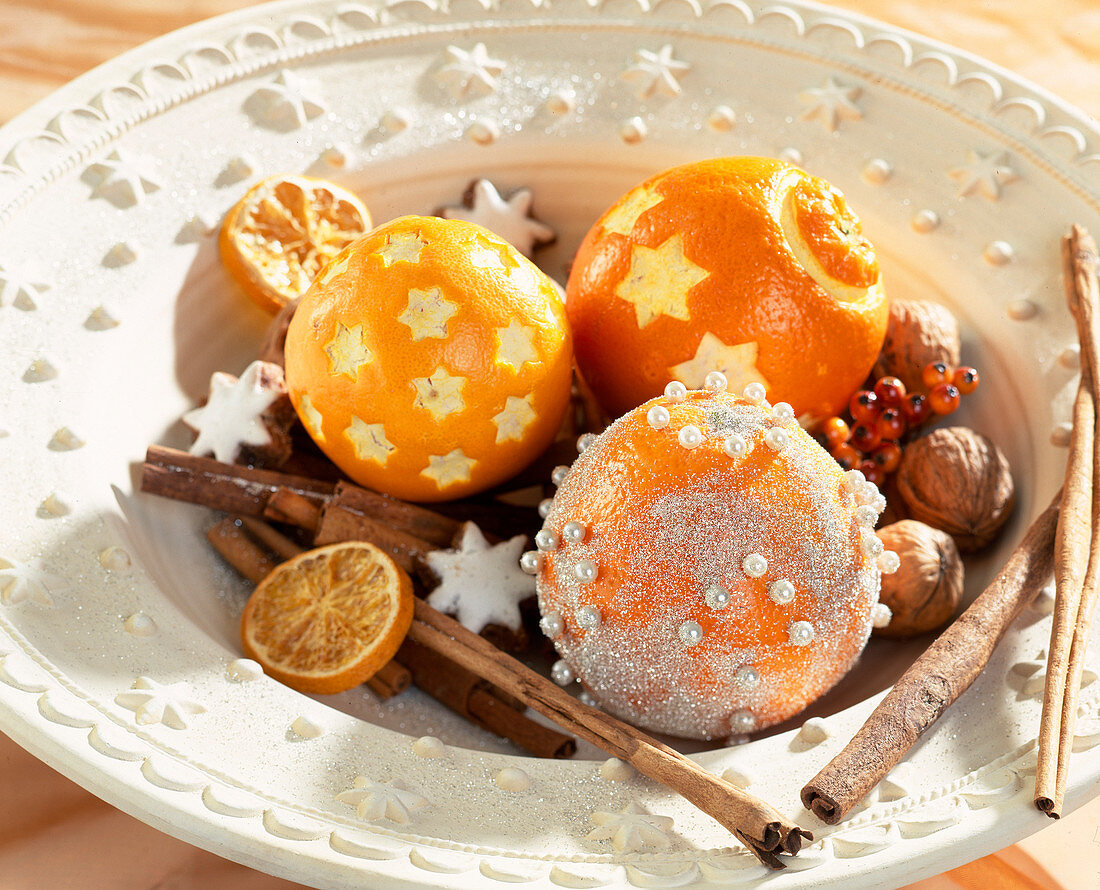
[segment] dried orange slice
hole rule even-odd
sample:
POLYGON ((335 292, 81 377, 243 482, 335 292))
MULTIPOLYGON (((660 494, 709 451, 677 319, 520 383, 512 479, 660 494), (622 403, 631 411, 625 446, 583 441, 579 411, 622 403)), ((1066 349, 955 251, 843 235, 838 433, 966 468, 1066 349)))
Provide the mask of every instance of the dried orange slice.
POLYGON ((371 228, 370 216, 365 206, 353 193, 331 182, 302 176, 275 176, 259 182, 227 213, 220 232, 219 246, 222 259, 230 273, 252 299, 268 311, 276 313, 288 302, 302 295, 323 266, 345 247, 371 228))
POLYGON ((411 624, 414 604, 411 580, 385 553, 369 543, 344 542, 308 551, 280 565, 257 586, 242 615, 241 631, 245 653, 260 663, 268 675, 298 691, 327 694, 344 691, 365 682, 397 652, 411 624))

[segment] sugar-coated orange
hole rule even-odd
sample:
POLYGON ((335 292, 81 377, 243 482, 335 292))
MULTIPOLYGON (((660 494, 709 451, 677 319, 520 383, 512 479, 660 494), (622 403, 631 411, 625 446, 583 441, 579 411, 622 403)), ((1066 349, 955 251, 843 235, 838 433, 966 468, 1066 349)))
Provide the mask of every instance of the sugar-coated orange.
POLYGON ((411 501, 451 500, 492 486, 514 475, 548 446, 558 429, 571 392, 571 333, 559 293, 553 282, 514 248, 482 227, 463 221, 424 217, 403 217, 379 226, 340 253, 323 269, 296 309, 286 339, 286 378, 290 397, 310 435, 332 461, 359 484, 411 501))
POLYGON ((734 392, 753 381, 762 382, 774 399, 789 402, 798 414, 820 419, 839 413, 871 369, 883 343, 888 316, 877 256, 841 193, 825 181, 780 160, 754 157, 707 159, 659 173, 621 197, 590 229, 577 254, 569 277, 567 307, 573 324, 577 365, 601 403, 614 417, 659 393, 669 377, 699 389, 708 370, 724 371, 734 392))
POLYGON ((537 540, 538 554, 524 556, 524 567, 536 574, 542 626, 562 657, 553 674, 560 681, 576 677, 608 711, 641 727, 687 737, 720 738, 764 728, 794 715, 833 686, 855 662, 883 608, 878 603, 881 544, 872 528, 886 501, 858 472, 846 473, 796 422, 788 404, 772 407, 720 392, 673 392, 625 414, 585 448, 562 481, 537 540))

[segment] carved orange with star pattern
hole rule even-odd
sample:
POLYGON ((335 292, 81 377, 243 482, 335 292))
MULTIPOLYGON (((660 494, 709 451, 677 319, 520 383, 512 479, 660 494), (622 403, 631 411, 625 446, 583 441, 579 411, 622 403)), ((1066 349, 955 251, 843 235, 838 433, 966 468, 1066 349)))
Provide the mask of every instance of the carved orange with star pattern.
POLYGON ((333 462, 360 484, 410 501, 439 501, 461 497, 493 486, 518 472, 551 444, 571 395, 571 331, 556 285, 508 243, 473 223, 429 217, 403 217, 378 227, 340 253, 323 269, 295 311, 286 339, 286 377, 290 397, 311 437, 333 462))
POLYGON ((601 404, 615 416, 660 393, 670 377, 698 390, 709 370, 723 371, 735 392, 752 382, 764 383, 772 400, 790 402, 798 415, 819 418, 839 412, 870 371, 884 339, 888 312, 876 253, 841 193, 825 181, 780 160, 751 157, 711 159, 671 169, 649 179, 618 200, 589 231, 576 256, 569 279, 567 305, 574 332, 577 364, 601 404))

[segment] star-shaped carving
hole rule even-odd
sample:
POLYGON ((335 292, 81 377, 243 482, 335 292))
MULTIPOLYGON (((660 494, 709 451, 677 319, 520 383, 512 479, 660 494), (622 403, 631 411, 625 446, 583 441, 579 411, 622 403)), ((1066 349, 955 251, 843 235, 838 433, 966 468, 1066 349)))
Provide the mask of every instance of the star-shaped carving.
POLYGON ((650 814, 633 801, 625 809, 618 813, 599 811, 592 813, 590 817, 598 826, 585 837, 594 840, 610 840, 618 852, 633 852, 651 850, 664 850, 670 846, 670 840, 667 833, 674 824, 671 817, 650 814))
POLYGON ((638 244, 632 246, 630 268, 615 290, 617 297, 634 305, 638 327, 643 328, 663 314, 683 321, 690 319, 687 301, 690 289, 708 277, 709 273, 686 257, 681 233, 676 233, 655 249, 638 244))
POLYGON ((447 321, 459 311, 458 304, 446 300, 441 289, 435 286, 424 289, 414 288, 409 290, 407 307, 397 319, 410 328, 413 341, 419 341, 427 338, 446 339, 448 335, 447 321))
POLYGON ((537 416, 532 403, 533 396, 529 394, 522 398, 511 396, 507 396, 505 408, 491 419, 497 428, 496 444, 511 440, 521 441, 527 428, 537 416))
POLYGON ((677 96, 683 91, 678 80, 691 70, 691 64, 673 58, 673 49, 671 45, 665 45, 658 52, 642 49, 635 52, 634 64, 621 73, 620 78, 635 86, 638 99, 648 99, 656 95, 677 96))
POLYGON ((739 392, 749 383, 758 382, 768 388, 768 382, 757 367, 758 353, 758 344, 754 341, 728 346, 714 334, 708 331, 703 334, 693 359, 669 367, 669 372, 673 378, 682 382, 690 389, 702 389, 707 373, 717 370, 726 375, 730 392, 739 392))
MULTIPOLYGON (((1020 682, 1020 697, 1025 698, 1039 698, 1044 694, 1047 671, 1047 654, 1044 649, 1036 660, 1019 662, 1011 667, 1010 673, 1016 675, 1020 682)), ((1098 674, 1086 666, 1082 672, 1080 686, 1081 690, 1090 685, 1098 679, 1098 674)))
POLYGON ((426 558, 430 568, 441 581, 429 597, 427 602, 435 608, 456 617, 458 621, 474 633, 479 633, 488 624, 496 624, 519 630, 521 626, 519 603, 535 593, 535 578, 519 569, 519 558, 528 542, 524 534, 495 545, 490 544, 475 523, 465 523, 457 549, 431 551, 426 558))
POLYGON ((302 126, 325 111, 325 107, 315 95, 310 84, 291 71, 284 69, 279 71, 274 80, 257 88, 246 102, 246 109, 257 122, 281 130, 292 130, 302 126))
POLYGON ((322 427, 323 417, 313 404, 309 394, 303 394, 300 398, 297 408, 299 416, 307 430, 315 440, 319 442, 324 441, 324 435, 322 427))
POLYGON ((478 43, 472 50, 466 51, 452 45, 444 50, 446 62, 435 74, 436 81, 446 88, 454 99, 461 99, 472 94, 486 95, 495 92, 498 86, 497 79, 503 72, 506 66, 504 62, 490 57, 484 43, 478 43))
POLYGON ((533 195, 530 189, 519 189, 505 199, 492 182, 486 179, 478 179, 471 185, 464 205, 443 208, 440 212, 443 218, 465 220, 482 226, 509 243, 526 256, 530 257, 537 246, 554 241, 556 234, 552 228, 531 217, 533 195))
POLYGON ((836 131, 843 120, 859 121, 864 114, 855 101, 861 96, 861 88, 857 86, 845 86, 830 75, 821 87, 805 89, 798 94, 799 101, 806 106, 801 115, 802 120, 819 120, 830 133, 836 131))
POLYGON ((617 233, 627 237, 631 236, 635 224, 641 215, 664 200, 664 196, 653 189, 640 187, 634 190, 623 200, 609 212, 602 222, 602 227, 605 234, 617 233))
POLYGON ((38 273, 28 267, 18 268, 8 263, 0 264, 0 307, 9 303, 17 308, 27 311, 36 310, 38 297, 50 287, 38 273))
POLYGON ((477 461, 466 456, 461 448, 457 448, 443 456, 429 455, 429 466, 425 469, 420 474, 433 480, 441 491, 451 485, 469 481, 472 469, 476 465, 477 461))
POLYGON ((476 240, 467 252, 467 257, 471 265, 476 268, 504 270, 506 266, 499 250, 480 240, 476 240))
POLYGON ((135 712, 137 723, 141 725, 161 724, 174 729, 182 730, 187 728, 188 717, 207 711, 204 705, 188 697, 186 684, 182 682, 164 685, 160 684, 148 677, 142 676, 135 681, 131 691, 118 694, 114 699, 117 704, 135 712))
POLYGON ((63 579, 41 571, 30 565, 0 557, 0 603, 13 606, 26 602, 45 608, 51 608, 55 605, 50 590, 56 592, 67 586, 63 579))
POLYGON ((462 392, 466 382, 466 378, 449 374, 441 364, 429 377, 415 378, 411 381, 417 393, 413 404, 430 412, 434 420, 438 422, 450 414, 464 409, 465 405, 462 392))
POLYGON ((346 272, 349 264, 350 257, 350 253, 344 252, 331 260, 328 264, 323 267, 316 280, 322 285, 326 285, 336 277, 346 272))
POLYGON ((538 352, 534 343, 535 331, 524 325, 517 319, 513 318, 507 327, 494 329, 498 339, 498 346, 495 358, 496 363, 508 366, 514 371, 518 373, 525 363, 538 361, 538 352))
POLYGON ((362 323, 348 328, 343 322, 337 322, 335 336, 323 347, 330 360, 329 374, 334 377, 346 374, 353 382, 358 379, 359 370, 363 365, 371 363, 374 359, 374 355, 365 342, 362 323))
POLYGON ((123 149, 115 149, 103 160, 92 164, 85 172, 85 179, 94 182, 92 197, 103 197, 119 208, 131 207, 143 201, 145 196, 160 189, 160 184, 153 172, 153 162, 146 157, 133 154, 123 149))
POLYGON ((422 250, 428 244, 418 234, 407 232, 402 232, 388 235, 384 246, 378 249, 377 254, 381 259, 384 267, 388 268, 396 263, 401 262, 413 264, 419 263, 422 250))
POLYGON ((262 415, 284 391, 281 377, 273 378, 264 373, 263 363, 256 361, 248 366, 239 379, 229 374, 218 372, 212 374, 207 404, 187 412, 182 421, 199 434, 189 449, 191 454, 202 455, 213 453, 216 460, 231 464, 238 455, 242 446, 263 446, 272 441, 262 415))
POLYGON ((389 784, 372 782, 364 777, 360 776, 353 781, 353 788, 336 795, 337 800, 354 807, 359 818, 365 821, 372 822, 385 819, 398 824, 409 824, 412 813, 429 806, 430 802, 423 796, 409 790, 398 779, 389 784))
POLYGON ((395 447, 386 437, 383 424, 379 423, 367 424, 357 416, 353 415, 351 424, 345 429, 344 434, 354 447, 356 456, 360 460, 371 460, 384 466, 395 447))
POLYGON ((1008 164, 1008 154, 1004 151, 998 151, 987 154, 982 154, 973 150, 968 150, 966 163, 950 170, 948 175, 959 184, 957 196, 963 198, 977 193, 991 201, 999 201, 1004 186, 1019 179, 1019 174, 1008 164))

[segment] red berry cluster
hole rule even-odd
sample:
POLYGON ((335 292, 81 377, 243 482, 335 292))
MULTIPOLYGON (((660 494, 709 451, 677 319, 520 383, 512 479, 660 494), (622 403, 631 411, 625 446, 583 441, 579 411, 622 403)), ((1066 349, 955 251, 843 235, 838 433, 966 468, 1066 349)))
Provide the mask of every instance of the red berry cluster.
POLYGON ((951 368, 943 362, 933 362, 923 369, 922 376, 927 392, 910 394, 901 380, 891 376, 880 377, 871 389, 859 390, 851 397, 848 408, 850 422, 840 415, 827 418, 821 429, 827 449, 844 469, 860 469, 868 480, 880 486, 887 475, 897 470, 901 460, 904 442, 922 425, 932 417, 951 414, 958 408, 961 396, 971 394, 979 385, 979 373, 975 368, 966 366, 951 368))

